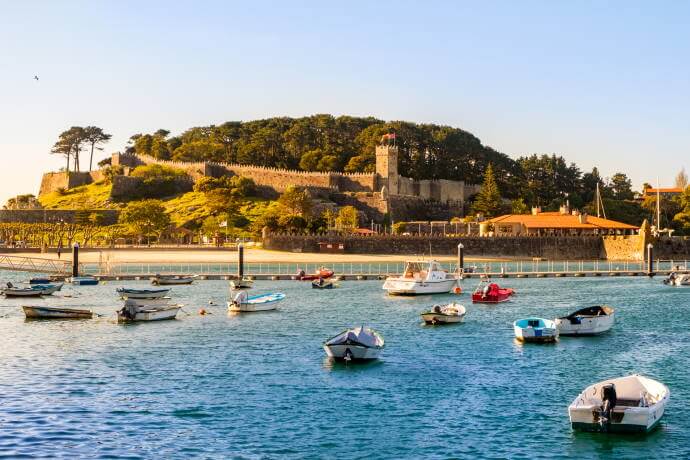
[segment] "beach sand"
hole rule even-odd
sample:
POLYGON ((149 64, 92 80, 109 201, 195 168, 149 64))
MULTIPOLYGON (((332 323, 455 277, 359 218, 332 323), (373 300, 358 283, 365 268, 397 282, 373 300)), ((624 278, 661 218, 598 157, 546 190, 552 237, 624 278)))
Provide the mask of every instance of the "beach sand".
MULTIPOLYGON (((142 263, 220 263, 235 262, 237 258, 237 251, 216 250, 170 249, 152 250, 124 249, 120 250, 82 250, 79 256, 81 262, 90 263, 108 260, 112 263, 119 262, 142 263)), ((401 254, 392 255, 370 254, 346 254, 306 253, 275 251, 252 248, 246 248, 245 253, 245 261, 257 263, 327 263, 390 262, 424 259, 429 257, 412 254, 407 255, 401 254)), ((42 254, 32 253, 13 253, 8 255, 18 257, 28 257, 58 260, 57 254, 53 253, 42 254)), ((510 258, 479 258, 466 256, 465 260, 469 262, 494 261, 506 261, 510 258)), ((434 256, 435 261, 455 262, 458 258, 454 256, 434 256)), ((61 260, 71 260, 71 253, 63 253, 61 260)))

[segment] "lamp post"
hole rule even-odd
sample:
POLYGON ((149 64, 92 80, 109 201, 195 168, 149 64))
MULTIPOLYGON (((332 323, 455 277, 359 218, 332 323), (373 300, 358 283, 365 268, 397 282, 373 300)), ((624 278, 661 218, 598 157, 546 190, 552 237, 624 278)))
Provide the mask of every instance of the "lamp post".
POLYGON ((653 254, 653 245, 654 244, 650 243, 647 246, 647 274, 649 277, 653 277, 655 275, 654 271, 653 254))

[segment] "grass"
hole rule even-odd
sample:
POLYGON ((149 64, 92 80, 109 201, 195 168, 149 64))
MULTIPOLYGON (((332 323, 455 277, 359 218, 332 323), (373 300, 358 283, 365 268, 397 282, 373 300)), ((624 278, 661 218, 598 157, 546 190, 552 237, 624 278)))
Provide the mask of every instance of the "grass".
MULTIPOLYGON (((73 188, 63 193, 55 192, 39 197, 40 204, 47 209, 119 209, 125 206, 125 203, 109 202, 111 185, 103 183, 96 183, 73 188)), ((189 192, 162 199, 166 211, 170 216, 172 223, 179 227, 194 221, 200 223, 210 215, 206 208, 206 198, 203 192, 189 192)), ((251 222, 257 219, 273 201, 252 197, 244 200, 239 212, 251 222)))
POLYGON ((116 203, 109 203, 111 185, 100 182, 73 188, 62 193, 58 192, 53 192, 39 197, 39 201, 44 208, 49 209, 116 209, 121 206, 116 203))

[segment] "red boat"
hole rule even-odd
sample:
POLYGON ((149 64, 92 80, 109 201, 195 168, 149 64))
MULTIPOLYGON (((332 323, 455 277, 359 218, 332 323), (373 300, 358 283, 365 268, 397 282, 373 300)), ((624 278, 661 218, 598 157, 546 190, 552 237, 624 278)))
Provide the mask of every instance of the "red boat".
POLYGON ((304 270, 300 270, 297 275, 297 280, 308 281, 322 279, 327 279, 333 276, 334 274, 333 270, 328 269, 322 266, 315 274, 308 274, 310 275, 305 274, 304 270))
POLYGON ((495 283, 491 283, 487 280, 483 280, 472 294, 472 299, 473 303, 499 303, 507 301, 515 292, 512 288, 501 288, 495 283))

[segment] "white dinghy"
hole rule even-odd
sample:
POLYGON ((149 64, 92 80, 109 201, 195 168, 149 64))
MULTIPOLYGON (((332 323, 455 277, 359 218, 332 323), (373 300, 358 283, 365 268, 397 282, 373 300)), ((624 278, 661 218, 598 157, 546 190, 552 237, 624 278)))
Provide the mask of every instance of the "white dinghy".
POLYGON ((163 320, 175 319, 182 306, 177 305, 157 306, 140 306, 128 305, 117 311, 118 322, 156 321, 163 320))
POLYGON ((568 409, 571 424, 573 429, 587 431, 619 433, 626 432, 648 433, 657 426, 663 415, 670 396, 670 391, 664 384, 646 377, 635 374, 627 376, 603 381, 587 387, 571 404, 568 409))
POLYGON ((433 325, 440 324, 458 323, 464 321, 466 310, 464 306, 457 304, 454 302, 447 305, 434 305, 428 310, 421 313, 421 316, 425 323, 433 325))
POLYGON ((567 316, 556 318, 555 322, 560 335, 596 335, 610 330, 614 324, 615 316, 615 312, 612 307, 604 305, 605 306, 594 306, 581 309, 567 316))
POLYGON ((557 340, 559 333, 554 321, 541 318, 525 318, 514 322, 514 332, 517 339, 523 342, 535 342, 539 343, 550 342, 554 342, 557 340))
POLYGON ((258 312, 275 310, 277 307, 277 303, 285 298, 285 293, 271 293, 252 296, 248 296, 245 290, 238 290, 234 295, 232 301, 227 302, 228 311, 233 313, 246 312, 258 312))
POLYGON ((387 291, 389 295, 417 295, 450 293, 457 285, 457 279, 444 270, 439 263, 435 261, 417 262, 406 262, 405 272, 400 276, 388 277, 383 285, 383 289, 387 291))
POLYGON ((690 286, 690 274, 678 274, 672 271, 667 278, 663 280, 663 284, 674 286, 690 286))
POLYGON ((357 360, 369 360, 378 358, 385 345, 383 337, 376 331, 370 328, 360 327, 348 329, 333 337, 324 342, 323 347, 328 357, 338 360, 341 359, 346 361, 357 360))

